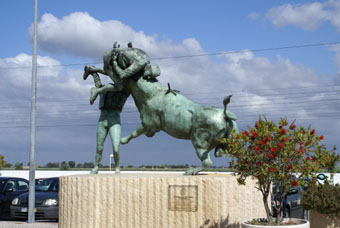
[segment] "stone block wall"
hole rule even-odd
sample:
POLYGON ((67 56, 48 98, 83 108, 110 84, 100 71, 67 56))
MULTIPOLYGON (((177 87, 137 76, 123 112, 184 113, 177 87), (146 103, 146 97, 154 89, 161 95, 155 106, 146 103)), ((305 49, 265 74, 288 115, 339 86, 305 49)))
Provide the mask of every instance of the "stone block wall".
POLYGON ((183 176, 183 174, 156 174, 83 175, 66 176, 60 177, 59 208, 59 228, 102 228, 111 227, 124 228, 143 227, 147 228, 188 227, 223 227, 234 228, 239 227, 242 221, 254 218, 266 217, 261 194, 254 188, 255 180, 248 179, 246 187, 237 184, 236 177, 228 174, 221 174, 190 176, 183 176))

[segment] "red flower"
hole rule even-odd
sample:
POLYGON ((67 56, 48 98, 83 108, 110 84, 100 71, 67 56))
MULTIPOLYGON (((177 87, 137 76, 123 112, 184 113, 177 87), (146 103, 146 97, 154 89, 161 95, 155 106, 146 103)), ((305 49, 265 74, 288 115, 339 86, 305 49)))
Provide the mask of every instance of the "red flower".
POLYGON ((281 141, 281 142, 285 142, 286 140, 286 138, 282 138, 281 141))
POLYGON ((282 147, 283 149, 284 145, 283 143, 279 143, 278 145, 281 149, 282 147))
POLYGON ((276 170, 273 168, 269 168, 270 173, 271 172, 274 172, 276 170))
POLYGON ((289 128, 291 129, 289 130, 294 130, 296 127, 297 126, 293 124, 292 125, 291 124, 289 128))
POLYGON ((267 136, 266 139, 267 142, 271 141, 270 140, 270 136, 267 136))
POLYGON ((260 143, 262 144, 260 145, 265 145, 267 143, 263 140, 262 139, 260 143))
POLYGON ((259 161, 257 161, 256 164, 257 166, 261 166, 263 164, 259 161))
POLYGON ((243 134, 244 135, 249 137, 249 135, 248 131, 244 131, 243 134))
POLYGON ((307 145, 310 145, 311 143, 311 141, 307 141, 307 145))
POLYGON ((272 153, 267 156, 270 156, 268 157, 272 159, 276 156, 272 153))
POLYGON ((315 131, 314 128, 310 133, 312 136, 315 132, 315 131))
POLYGON ((256 151, 259 151, 261 149, 259 148, 261 147, 257 146, 255 147, 256 151))
POLYGON ((277 150, 276 148, 272 148, 271 150, 274 154, 275 152, 276 154, 277 150))
POLYGON ((298 186, 298 182, 295 180, 293 180, 292 183, 293 186, 296 187, 298 186))
POLYGON ((290 163, 288 166, 288 170, 292 169, 292 165, 290 163))
POLYGON ((252 131, 252 135, 255 137, 259 136, 258 135, 256 131, 252 131))
POLYGON ((317 161, 317 159, 314 155, 312 158, 313 161, 317 161))
POLYGON ((306 161, 310 161, 312 159, 309 157, 310 156, 306 157, 306 161))
POLYGON ((305 152, 303 148, 300 148, 300 152, 303 153, 305 152))
POLYGON ((280 132, 280 134, 284 135, 286 133, 286 129, 284 128, 282 128, 280 132))
POLYGON ((255 123, 255 127, 257 130, 258 126, 258 122, 255 123))
POLYGON ((284 124, 286 127, 288 124, 288 122, 286 120, 284 124))
POLYGON ((324 138, 325 137, 321 135, 320 138, 320 140, 323 140, 324 138))

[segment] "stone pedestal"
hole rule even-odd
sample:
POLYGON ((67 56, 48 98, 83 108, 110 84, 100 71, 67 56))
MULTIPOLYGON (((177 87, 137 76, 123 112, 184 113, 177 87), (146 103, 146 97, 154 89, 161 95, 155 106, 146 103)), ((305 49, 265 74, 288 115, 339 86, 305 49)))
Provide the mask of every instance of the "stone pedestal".
POLYGON ((192 176, 184 176, 180 174, 157 173, 141 174, 100 175, 80 175, 60 177, 59 208, 59 228, 104 228, 108 227, 127 228, 157 228, 178 227, 183 228, 202 227, 239 227, 242 221, 254 218, 266 217, 261 193, 254 188, 255 180, 248 180, 246 186, 238 185, 235 177, 230 174, 215 174, 192 176))

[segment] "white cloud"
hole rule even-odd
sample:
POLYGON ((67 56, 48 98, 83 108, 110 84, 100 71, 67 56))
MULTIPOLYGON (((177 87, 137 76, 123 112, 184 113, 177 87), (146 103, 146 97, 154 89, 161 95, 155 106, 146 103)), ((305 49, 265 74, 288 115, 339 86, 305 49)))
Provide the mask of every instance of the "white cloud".
POLYGON ((325 2, 316 2, 301 4, 291 5, 293 4, 287 4, 270 9, 266 14, 266 18, 271 21, 272 24, 277 27, 280 27, 288 25, 294 25, 304 29, 309 30, 317 28, 319 25, 325 21, 330 21, 340 31, 340 6, 339 1, 334 0, 330 0, 325 2))
MULTIPOLYGON (((60 19, 51 14, 46 13, 42 16, 38 26, 38 45, 44 50, 51 53, 59 53, 70 54, 76 56, 101 59, 104 52, 108 49, 112 47, 114 41, 118 41, 122 46, 126 46, 128 42, 132 42, 134 46, 138 47, 146 51, 149 55, 158 57, 163 56, 176 55, 192 53, 200 53, 203 51, 198 42, 193 38, 185 39, 181 44, 175 45, 169 40, 158 42, 155 35, 147 35, 142 31, 135 31, 129 26, 117 20, 101 21, 95 19, 86 12, 75 12, 60 19)), ((30 37, 32 37, 32 25, 29 30, 30 37)))
MULTIPOLYGON (((316 113, 314 104, 303 103, 304 100, 293 94, 300 91, 291 88, 301 87, 316 86, 328 83, 332 79, 326 76, 322 78, 312 69, 307 68, 302 64, 292 63, 289 59, 279 56, 273 61, 245 50, 245 52, 220 56, 217 62, 207 56, 201 57, 155 60, 151 62, 160 64, 162 73, 159 79, 165 87, 169 81, 173 89, 179 90, 184 94, 199 103, 222 107, 222 100, 225 95, 234 94, 229 109, 238 115, 241 127, 252 122, 260 114, 275 116, 290 115, 294 117, 300 113, 300 119, 311 116, 316 113), (287 88, 282 90, 274 88, 287 88), (295 102, 295 106, 289 105, 295 102)), ((58 53, 95 59, 101 58, 106 49, 110 48, 115 40, 124 45, 131 40, 135 47, 143 49, 152 57, 185 55, 206 53, 199 43, 195 38, 189 38, 177 43, 167 40, 158 41, 155 35, 149 35, 141 31, 136 31, 129 26, 114 20, 102 22, 92 17, 87 13, 76 12, 59 19, 50 14, 44 14, 39 24, 39 46, 52 54, 58 53)), ((97 103, 93 106, 89 105, 89 90, 93 83, 90 79, 83 81, 81 69, 53 67, 38 68, 38 99, 40 103, 39 112, 46 112, 38 117, 42 124, 54 125, 67 124, 96 124, 98 113, 97 103)), ((45 132, 59 139, 49 141, 46 134, 42 143, 47 148, 61 144, 66 151, 68 145, 73 152, 63 156, 63 160, 76 160, 87 150, 86 145, 91 150, 90 154, 94 157, 95 139, 95 127, 90 130, 67 128, 55 128, 45 132), (72 142, 86 142, 83 146, 78 143, 77 148, 71 144, 72 142), (82 139, 77 141, 77 137, 82 139)), ((1 99, 13 102, 27 102, 30 95, 30 87, 31 69, 26 69, 0 70, 2 81, 0 86, 2 90, 1 99)), ((31 57, 24 53, 12 58, 0 59, 0 68, 8 67, 31 66, 31 57)), ((140 123, 137 113, 131 114, 135 107, 128 103, 126 107, 130 112, 122 113, 122 123, 140 123)), ((37 58, 40 65, 56 65, 60 62, 50 57, 46 56, 37 58)), ((333 121, 328 121, 323 127, 331 125, 333 121)), ((131 125, 122 125, 124 130, 131 125)), ((196 158, 193 153, 191 157, 194 162, 196 158)), ((145 142, 145 138, 141 138, 139 142, 145 142)), ((15 109, 8 110, 15 114, 15 109)), ((132 148, 134 144, 124 148, 132 148)), ((23 120, 27 121, 27 114, 23 120)), ((325 110, 333 107, 327 106, 325 110)))
POLYGON ((250 13, 247 17, 249 19, 253 20, 257 20, 261 15, 259 13, 253 12, 254 13, 250 13))

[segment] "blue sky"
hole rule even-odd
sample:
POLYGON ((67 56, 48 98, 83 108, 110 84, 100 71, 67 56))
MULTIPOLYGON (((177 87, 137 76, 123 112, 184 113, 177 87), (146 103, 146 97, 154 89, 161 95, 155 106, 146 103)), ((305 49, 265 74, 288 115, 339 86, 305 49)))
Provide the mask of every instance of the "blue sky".
MULTIPOLYGON (((221 107, 224 95, 234 94, 230 108, 238 117, 240 130, 253 124, 259 114, 266 114, 269 119, 277 120, 279 116, 287 116, 290 121, 296 119, 298 124, 305 125, 311 124, 321 134, 325 135, 325 142, 328 146, 339 145, 340 109, 340 45, 334 45, 255 52, 251 50, 323 43, 340 41, 340 1, 191 1, 65 1, 48 1, 40 0, 38 9, 39 21, 38 46, 38 65, 66 65, 76 63, 81 65, 56 67, 38 67, 38 117, 36 162, 43 165, 50 161, 68 161, 85 162, 94 161, 96 123, 99 115, 98 104, 89 105, 89 91, 93 82, 82 80, 82 70, 85 63, 100 63, 104 52, 117 40, 123 47, 131 40, 135 47, 144 49, 151 58, 246 50, 251 51, 242 53, 205 57, 159 60, 154 62, 160 65, 162 73, 159 79, 165 86, 168 81, 185 95, 199 103, 221 107)), ((31 69, 19 67, 31 66, 32 46, 30 28, 33 21, 34 1, 2 0, 0 62, 1 91, 0 96, 0 137, 1 153, 11 163, 20 162, 27 163, 29 152, 29 127, 31 69)), ((160 164, 200 164, 190 142, 176 139, 163 133, 159 133, 152 138, 141 137, 121 147, 121 165, 160 164)), ((140 121, 133 100, 129 100, 122 114, 122 135, 127 135, 137 127, 140 121)), ((105 146, 103 164, 107 164, 111 148, 108 138, 105 146)), ((226 165, 226 158, 214 159, 214 165, 226 165)), ((106 83, 111 81, 103 78, 106 83)))

